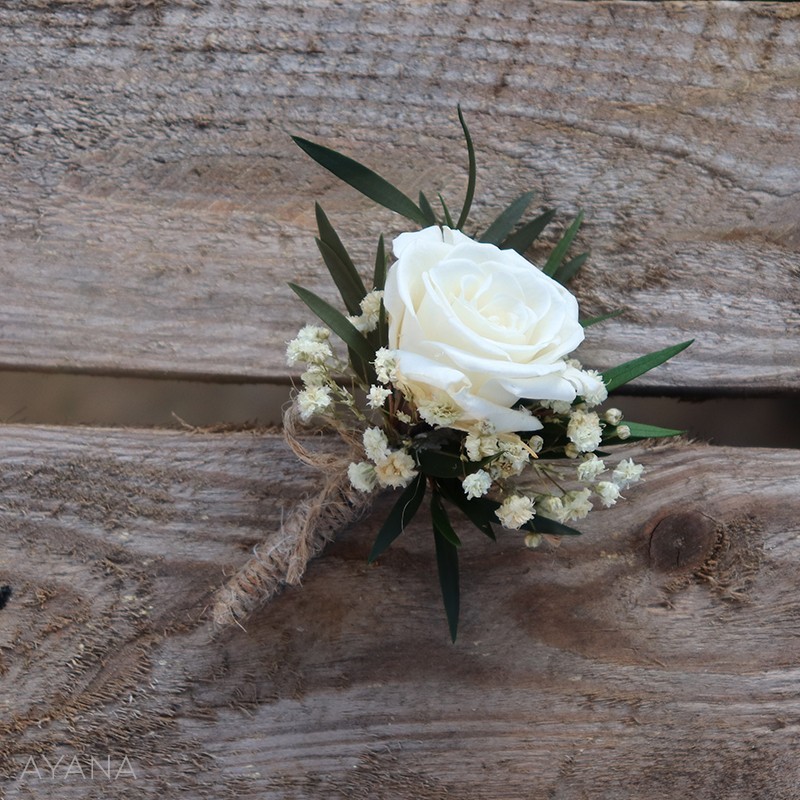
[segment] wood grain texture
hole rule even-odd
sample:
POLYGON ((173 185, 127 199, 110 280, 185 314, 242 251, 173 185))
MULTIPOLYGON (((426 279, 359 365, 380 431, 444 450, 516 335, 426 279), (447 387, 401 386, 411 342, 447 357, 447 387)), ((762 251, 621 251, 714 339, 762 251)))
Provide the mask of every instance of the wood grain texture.
POLYGON ((581 242, 595 254, 578 288, 588 314, 624 306, 625 316, 591 332, 582 360, 599 367, 690 337, 699 340, 680 360, 637 382, 644 391, 795 391, 800 384, 800 194, 799 15, 791 3, 593 3, 517 0, 428 3, 247 0, 120 2, 113 0, 8 0, 0 4, 0 155, 0 278, 5 289, 0 318, 0 366, 116 373, 174 374, 271 380, 286 378, 283 344, 309 316, 284 285, 291 278, 331 298, 332 288, 313 244, 313 201, 319 198, 364 265, 380 230, 393 235, 402 225, 326 175, 289 143, 290 132, 321 140, 375 166, 410 192, 440 188, 456 207, 464 187, 464 154, 454 110, 461 101, 480 151, 477 219, 486 222, 501 205, 533 186, 544 204, 559 204, 561 227, 580 206, 588 211, 581 242))
POLYGON ((0 617, 1 753, 5 798, 276 798, 393 798, 555 798, 795 800, 800 779, 796 748, 800 718, 800 608, 796 592, 799 549, 800 454, 789 451, 735 450, 682 443, 636 451, 648 468, 646 484, 629 491, 629 501, 593 515, 583 537, 546 550, 527 551, 518 535, 506 534, 495 544, 459 526, 465 542, 462 558, 463 606, 460 641, 450 645, 438 594, 430 531, 421 517, 376 566, 365 565, 374 529, 390 497, 311 565, 303 587, 287 591, 242 629, 213 633, 203 613, 212 589, 315 480, 275 437, 5 426, 0 433, 2 583, 14 590, 0 617), (135 774, 109 780, 20 775, 29 758, 107 758, 127 758, 135 774))

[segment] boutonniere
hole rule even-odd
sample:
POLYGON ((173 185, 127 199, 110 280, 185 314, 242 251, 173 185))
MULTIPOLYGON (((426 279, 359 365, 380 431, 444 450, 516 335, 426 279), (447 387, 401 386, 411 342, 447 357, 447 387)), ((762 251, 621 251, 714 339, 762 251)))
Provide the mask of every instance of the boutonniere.
POLYGON ((294 141, 316 162, 372 200, 406 218, 415 228, 395 236, 389 249, 380 237, 370 269, 357 267, 324 211, 317 204, 318 248, 342 299, 338 308, 300 285, 289 286, 318 318, 287 344, 288 365, 302 370, 301 384, 285 417, 285 436, 299 457, 325 473, 321 491, 301 504, 221 593, 214 614, 219 623, 239 621, 286 583, 298 583, 306 564, 334 533, 362 514, 376 491, 393 490, 398 496, 386 519, 378 523, 369 561, 379 558, 424 507, 429 518, 443 601, 451 637, 456 640, 460 602, 458 556, 462 543, 451 522, 451 509, 457 509, 491 540, 502 530, 520 534, 520 547, 537 547, 544 538, 580 535, 573 525, 585 519, 594 508, 614 506, 641 477, 644 469, 613 446, 648 438, 673 436, 681 432, 625 420, 619 410, 604 405, 610 393, 686 349, 691 340, 665 348, 600 372, 582 365, 576 356, 586 329, 621 312, 585 319, 567 285, 589 256, 569 254, 583 217, 579 213, 539 267, 524 256, 554 217, 552 209, 523 220, 534 193, 521 194, 488 225, 471 226, 469 216, 477 178, 473 140, 459 108, 468 157, 467 192, 456 216, 439 193, 434 203, 421 191, 416 202, 371 169, 334 150, 298 137, 294 141), (347 444, 345 456, 310 453, 298 433, 306 426, 331 429, 347 444))

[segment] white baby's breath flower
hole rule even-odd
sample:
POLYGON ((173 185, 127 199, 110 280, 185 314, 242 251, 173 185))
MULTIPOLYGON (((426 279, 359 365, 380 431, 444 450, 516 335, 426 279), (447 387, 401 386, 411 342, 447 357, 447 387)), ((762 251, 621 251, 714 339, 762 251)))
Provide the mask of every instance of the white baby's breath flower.
POLYGON ((498 437, 499 457, 493 461, 490 467, 490 472, 494 478, 507 478, 518 475, 523 471, 530 459, 530 452, 525 446, 520 437, 515 434, 502 434, 498 437))
POLYGON ((348 476, 352 485, 357 491, 364 492, 370 492, 374 489, 377 479, 374 466, 368 462, 360 462, 358 463, 351 463, 348 468, 348 476))
POLYGON ((569 413, 572 406, 571 402, 556 400, 554 401, 543 401, 540 403, 542 407, 552 410, 556 414, 561 414, 561 415, 569 413))
POLYGON ((582 453, 578 446, 571 442, 569 442, 564 448, 565 455, 569 458, 574 459, 578 457, 582 453))
POLYGON ((383 347, 376 351, 374 365, 377 377, 380 382, 385 384, 397 381, 397 354, 393 351, 383 347))
POLYGON ((322 386, 327 383, 330 377, 330 373, 327 367, 321 364, 311 364, 306 371, 301 374, 301 379, 306 387, 322 386))
POLYGON ((530 458, 530 452, 518 435, 514 434, 503 434, 498 437, 500 448, 504 458, 506 458, 521 470, 524 465, 527 464, 530 458))
POLYGON ((495 513, 503 526, 509 529, 517 529, 534 517, 534 504, 532 499, 528 497, 519 495, 511 495, 505 499, 495 513))
POLYGON ((525 536, 524 541, 526 547, 530 549, 535 549, 541 545, 543 538, 541 534, 535 533, 530 533, 525 536))
POLYGON ((299 392, 296 398, 296 403, 300 414, 301 420, 305 422, 309 421, 311 417, 324 411, 331 406, 331 398, 330 389, 326 386, 311 386, 299 392))
POLYGON ((394 416, 395 416, 397 420, 405 424, 412 424, 412 419, 410 415, 402 411, 397 411, 394 416))
POLYGON ((619 425, 616 429, 616 435, 620 440, 624 440, 628 439, 631 435, 631 431, 629 426, 625 425, 619 425))
POLYGON ((304 338, 298 337, 288 343, 286 353, 287 363, 292 366, 298 363, 303 363, 321 365, 326 363, 333 355, 332 350, 327 341, 318 340, 313 338, 304 338))
POLYGON ((581 452, 589 452, 595 450, 601 442, 602 434, 599 417, 596 413, 577 409, 571 413, 567 429, 567 436, 581 452))
POLYGON ((365 295, 360 304, 362 314, 360 318, 363 326, 362 331, 367 332, 374 331, 378 326, 381 304, 384 292, 381 290, 373 290, 365 295))
POLYGON ((562 521, 571 521, 585 518, 592 509, 592 505, 589 499, 591 492, 589 489, 582 489, 568 492, 562 499, 564 510, 562 521))
POLYGON ((615 469, 612 475, 613 480, 622 490, 640 481, 644 469, 642 465, 633 463, 632 459, 628 458, 620 462, 615 469))
POLYGON ((544 444, 544 438, 538 435, 533 435, 528 441, 528 445, 533 453, 537 454, 540 453, 544 444))
POLYGON ((590 482, 597 478, 606 468, 604 461, 600 459, 592 452, 577 466, 577 476, 579 481, 584 482, 590 482))
POLYGON ((377 409, 382 407, 392 392, 390 390, 380 386, 372 385, 367 394, 367 403, 370 408, 377 409))
POLYGON ((623 417, 623 414, 621 410, 617 408, 610 408, 605 411, 603 415, 603 419, 610 424, 615 426, 619 424, 623 417))
POLYGON ((417 406, 418 413, 427 424, 439 426, 448 426, 457 420, 461 412, 446 402, 426 401, 420 401, 417 406))
POLYGON ((564 521, 564 515, 565 511, 562 498, 555 495, 543 495, 537 496, 536 503, 537 512, 542 516, 560 522, 564 521))
POLYGON ((299 331, 297 337, 299 340, 322 342, 329 340, 331 334, 329 329, 315 325, 309 324, 302 327, 299 331))
POLYGON ((390 452, 388 440, 384 431, 377 427, 370 427, 365 430, 362 436, 362 440, 365 452, 368 458, 377 464, 382 462, 389 456, 390 452))
POLYGON ((391 453, 376 465, 375 470, 378 483, 383 487, 399 488, 407 486, 417 475, 416 466, 413 458, 405 450, 398 450, 391 453))
POLYGON ((487 493, 491 486, 492 480, 489 474, 483 470, 479 470, 468 475, 463 479, 462 484, 464 492, 468 499, 472 499, 480 497, 487 493))
POLYGON ((602 404, 608 397, 608 392, 606 387, 602 380, 602 376, 597 370, 588 370, 584 372, 586 389, 584 392, 583 398, 589 408, 602 404))
POLYGON ((469 433, 464 440, 464 447, 470 461, 479 461, 486 457, 494 455, 500 452, 500 447, 497 435, 474 433, 469 433))
POLYGON ((594 488, 602 503, 606 508, 615 505, 620 496, 620 488, 616 483, 609 481, 601 481, 596 484, 594 488))
POLYGON ((362 315, 348 315, 346 318, 360 333, 367 333, 371 330, 369 320, 362 315))

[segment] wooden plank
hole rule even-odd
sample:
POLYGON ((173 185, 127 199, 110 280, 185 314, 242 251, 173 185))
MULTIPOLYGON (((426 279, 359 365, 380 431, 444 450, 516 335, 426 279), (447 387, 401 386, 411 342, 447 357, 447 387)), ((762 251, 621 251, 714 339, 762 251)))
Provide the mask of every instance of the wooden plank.
POLYGON ((0 270, 4 291, 0 320, 0 367, 262 379, 286 378, 283 344, 308 317, 283 284, 290 277, 330 297, 333 292, 313 243, 313 199, 320 199, 364 265, 380 230, 395 234, 403 223, 378 213, 311 163, 288 141, 291 132, 319 139, 375 166, 410 192, 440 188, 456 207, 464 187, 464 154, 454 110, 462 102, 480 152, 479 219, 484 220, 517 193, 536 187, 542 204, 559 203, 562 225, 582 206, 588 213, 581 244, 593 248, 592 265, 578 288, 589 313, 625 306, 626 314, 589 337, 583 360, 599 367, 692 336, 699 341, 679 361, 638 382, 647 391, 796 390, 800 384, 800 253, 800 166, 800 99, 797 79, 800 17, 792 3, 595 3, 516 0, 484 0, 447 6, 380 0, 330 5, 326 0, 132 3, 98 2, 4 3, 0 9, 2 118, 0 181, 0 270))
POLYGON ((376 524, 389 498, 310 566, 303 588, 288 590, 241 629, 212 632, 204 612, 213 588, 314 481, 278 439, 269 436, 7 426, 0 430, 0 474, 2 482, 0 582, 14 591, 0 615, 2 785, 8 798, 387 798, 586 798, 794 798, 800 776, 796 753, 800 709, 797 688, 800 647, 796 570, 800 545, 800 456, 796 451, 739 450, 678 443, 641 451, 648 482, 629 491, 629 502, 594 514, 584 536, 552 549, 526 551, 518 534, 503 535, 496 544, 463 529, 463 611, 460 641, 450 645, 441 609, 429 531, 420 519, 373 568, 364 563, 376 524), (91 759, 111 764, 112 777, 88 775, 91 759), (74 758, 87 775, 64 775, 74 758), (51 780, 43 758, 62 762, 51 780))

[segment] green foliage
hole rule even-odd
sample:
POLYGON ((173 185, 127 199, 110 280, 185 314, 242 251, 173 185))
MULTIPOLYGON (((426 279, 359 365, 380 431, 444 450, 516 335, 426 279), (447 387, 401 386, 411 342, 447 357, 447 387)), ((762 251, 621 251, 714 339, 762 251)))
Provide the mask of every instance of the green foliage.
POLYGON ((521 218, 533 199, 535 192, 531 191, 525 193, 512 202, 509 206, 500 213, 479 239, 480 242, 489 243, 499 246, 509 235, 521 218))
POLYGON ((315 203, 315 212, 319 235, 316 240, 324 261, 335 283, 350 314, 355 315, 360 313, 359 303, 367 293, 361 278, 351 258, 325 213, 320 205, 315 203))
POLYGON ((617 309, 617 310, 601 315, 579 321, 582 327, 586 328, 604 321, 620 316, 625 311, 622 309, 617 309))
POLYGON ((421 472, 411 484, 407 486, 385 520, 376 538, 368 558, 368 562, 372 563, 383 554, 397 537, 401 534, 417 512, 425 495, 426 487, 426 478, 421 472))
POLYGON ((424 212, 409 198, 405 194, 379 175, 360 163, 336 151, 297 136, 292 136, 293 141, 320 165, 367 197, 382 206, 402 215, 416 223, 425 227, 428 223, 424 212))
POLYGON ((453 530, 446 513, 438 496, 434 493, 431 505, 431 517, 432 521, 440 586, 451 639, 455 643, 457 636, 460 600, 458 552, 458 538, 453 530))
POLYGON ((687 431, 681 430, 664 428, 652 425, 626 421, 623 423, 630 431, 630 435, 624 440, 620 439, 617 432, 618 426, 607 426, 604 432, 603 441, 604 444, 615 444, 623 442, 629 442, 652 438, 666 438, 684 434, 687 431))
POLYGON ((476 181, 476 161, 474 148, 471 136, 462 112, 460 105, 457 108, 459 120, 464 134, 468 153, 468 183, 464 202, 461 213, 455 228, 462 231, 466 223, 473 200, 476 181))
POLYGON ((523 255, 538 237, 553 218, 555 214, 555 209, 549 209, 521 227, 519 230, 507 237, 501 244, 501 249, 511 249, 523 255))
POLYGON ((656 351, 624 363, 608 370, 603 373, 602 377, 609 393, 639 376, 649 371, 665 362, 691 345, 694 340, 689 340, 682 343, 656 351))
POLYGON ((543 269, 544 273, 551 277, 555 276, 564 258, 569 247, 577 234, 584 217, 583 211, 581 211, 554 248, 547 260, 543 269))

